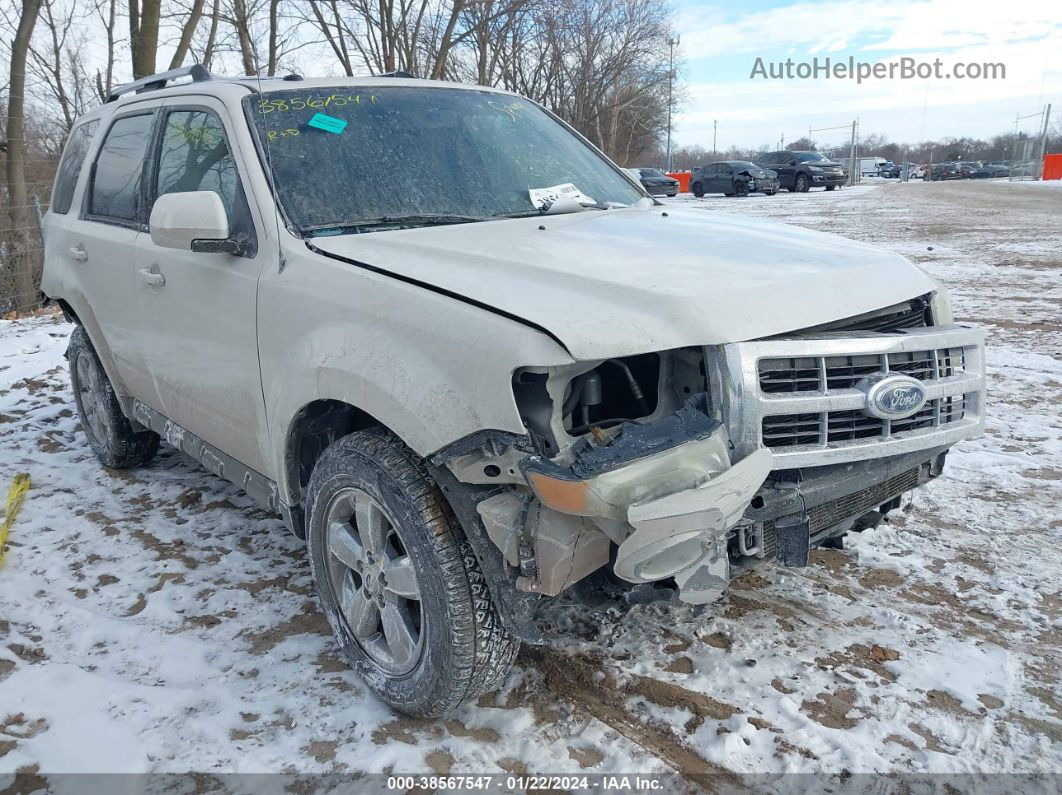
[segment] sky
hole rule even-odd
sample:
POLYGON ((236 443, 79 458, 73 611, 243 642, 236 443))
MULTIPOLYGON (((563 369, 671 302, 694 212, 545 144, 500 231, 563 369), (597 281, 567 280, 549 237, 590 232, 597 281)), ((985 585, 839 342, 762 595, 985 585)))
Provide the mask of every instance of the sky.
MULTIPOLYGON (((708 2, 704 0, 675 0, 680 52, 685 61, 686 102, 674 119, 675 144, 712 147, 713 121, 718 120, 718 149, 779 144, 807 135, 810 128, 826 128, 858 122, 862 134, 881 133, 896 141, 912 142, 946 136, 988 137, 1014 130, 1016 116, 1040 113, 1045 103, 1053 102, 1052 121, 1062 121, 1062 0, 890 0, 886 2, 863 0, 708 2), (930 62, 940 57, 945 75, 957 64, 1003 63, 1004 79, 958 79, 954 77, 867 80, 860 84, 851 79, 749 79, 759 57, 767 66, 791 58, 796 62, 824 61, 888 62, 907 57, 930 62)), ((848 129, 811 133, 822 149, 848 141, 848 129)), ((1024 119, 1018 128, 1029 132, 1040 120, 1024 119)))

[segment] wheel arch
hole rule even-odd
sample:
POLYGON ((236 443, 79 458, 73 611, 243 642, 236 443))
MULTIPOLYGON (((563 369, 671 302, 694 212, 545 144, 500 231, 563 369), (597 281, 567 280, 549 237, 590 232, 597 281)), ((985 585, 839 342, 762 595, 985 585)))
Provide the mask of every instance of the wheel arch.
POLYGON ((315 464, 327 447, 337 440, 357 431, 375 427, 382 428, 394 433, 393 429, 368 412, 346 401, 337 399, 318 398, 302 406, 289 421, 285 435, 282 488, 294 505, 305 505, 305 493, 315 464))

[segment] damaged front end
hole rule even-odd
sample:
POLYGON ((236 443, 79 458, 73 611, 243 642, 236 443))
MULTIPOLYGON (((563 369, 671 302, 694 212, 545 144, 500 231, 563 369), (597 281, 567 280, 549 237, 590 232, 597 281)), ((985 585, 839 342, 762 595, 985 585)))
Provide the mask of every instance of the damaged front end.
POLYGON ((515 374, 514 392, 530 436, 523 438, 482 435, 470 444, 459 445, 432 458, 434 465, 478 495, 474 498, 475 519, 514 577, 519 592, 554 596, 610 562, 615 576, 634 584, 673 579, 684 602, 706 603, 719 597, 731 578, 729 548, 737 525, 772 468, 772 454, 763 448, 733 463, 729 435, 705 389, 705 373, 701 350, 680 351, 579 364, 569 368, 528 368, 515 374))
POLYGON ((806 566, 812 547, 840 545, 843 535, 876 526, 909 492, 941 473, 949 447, 981 433, 984 423, 983 333, 952 323, 926 296, 859 317, 781 337, 550 367, 523 367, 513 375, 513 395, 528 435, 484 431, 433 456, 431 464, 486 570, 515 606, 539 595, 556 595, 604 566, 627 583, 674 582, 683 601, 712 602, 726 586, 732 573, 772 559, 786 566, 806 566), (880 384, 894 385, 915 402, 890 413, 877 404, 880 384))

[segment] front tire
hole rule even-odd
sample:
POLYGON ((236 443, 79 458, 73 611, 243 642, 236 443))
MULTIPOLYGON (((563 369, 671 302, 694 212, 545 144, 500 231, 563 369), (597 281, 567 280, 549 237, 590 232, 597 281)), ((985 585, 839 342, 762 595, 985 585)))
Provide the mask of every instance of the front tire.
POLYGON ((810 188, 810 183, 807 176, 802 173, 795 176, 794 187, 794 192, 807 193, 810 188))
POLYGON ((838 186, 834 185, 827 185, 825 188, 826 191, 833 191, 838 186))
POLYGON ((696 181, 691 187, 692 192, 695 197, 700 198, 704 197, 704 190, 702 184, 696 181))
POLYGON ((734 182, 734 195, 738 197, 747 197, 749 194, 749 184, 743 181, 734 182))
POLYGON ((309 557, 319 599, 345 658, 375 692, 394 709, 415 717, 437 717, 500 686, 519 651, 519 642, 504 630, 475 556, 443 496, 416 454, 394 437, 378 430, 356 432, 331 444, 314 466, 307 495, 309 557))
POLYGON ((83 327, 78 325, 71 335, 67 351, 71 382, 82 428, 95 455, 104 466, 115 469, 124 469, 145 464, 156 455, 160 440, 159 435, 149 430, 135 431, 123 412, 113 388, 83 327))

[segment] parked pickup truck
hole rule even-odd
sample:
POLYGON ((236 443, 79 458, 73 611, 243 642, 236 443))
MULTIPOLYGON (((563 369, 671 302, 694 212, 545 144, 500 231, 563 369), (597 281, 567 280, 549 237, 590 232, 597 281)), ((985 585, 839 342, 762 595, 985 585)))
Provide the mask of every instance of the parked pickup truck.
POLYGON ((949 447, 981 432, 984 419, 983 334, 953 321, 946 288, 898 254, 835 236, 743 217, 663 206, 572 128, 535 103, 501 90, 401 77, 219 79, 197 66, 147 78, 116 90, 105 104, 76 121, 60 164, 45 227, 44 291, 76 323, 68 351, 73 392, 89 445, 106 468, 145 466, 164 440, 236 484, 304 537, 322 608, 344 655, 384 700, 409 715, 439 715, 500 685, 522 641, 541 642, 533 614, 542 600, 652 591, 697 604, 717 600, 734 574, 767 561, 803 567, 811 549, 876 525, 911 490, 941 473, 949 447))

